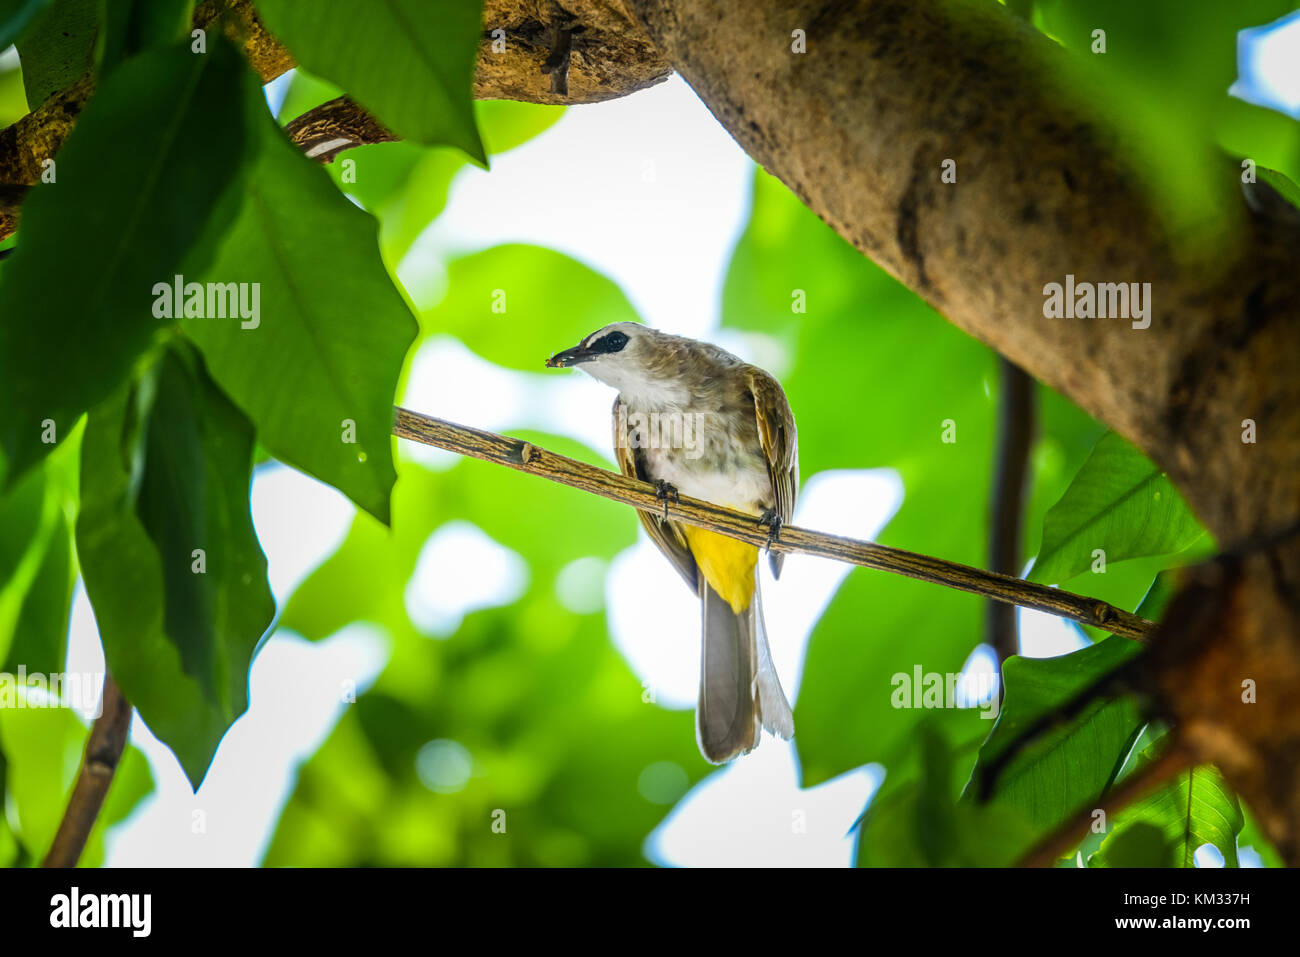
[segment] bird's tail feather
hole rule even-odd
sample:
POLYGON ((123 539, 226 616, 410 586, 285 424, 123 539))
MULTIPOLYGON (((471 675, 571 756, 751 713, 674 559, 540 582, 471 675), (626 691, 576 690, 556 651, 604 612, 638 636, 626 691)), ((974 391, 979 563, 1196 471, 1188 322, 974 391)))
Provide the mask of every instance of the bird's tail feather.
POLYGON ((698 743, 703 756, 712 763, 721 764, 758 746, 761 727, 788 740, 793 734, 793 721, 791 711, 772 663, 757 585, 750 606, 738 614, 706 581, 701 581, 703 630, 700 692, 696 718, 698 743))

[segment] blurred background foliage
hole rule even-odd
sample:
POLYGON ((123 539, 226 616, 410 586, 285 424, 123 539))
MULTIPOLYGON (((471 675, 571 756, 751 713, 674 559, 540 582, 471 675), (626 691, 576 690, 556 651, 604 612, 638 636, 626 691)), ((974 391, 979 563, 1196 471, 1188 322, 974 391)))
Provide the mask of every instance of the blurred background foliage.
MULTIPOLYGON (((386 639, 386 664, 370 687, 339 690, 346 709, 323 744, 301 767, 265 856, 266 865, 645 865, 645 838, 710 770, 696 751, 691 712, 662 707, 610 640, 605 597, 609 563, 640 534, 631 510, 482 462, 419 454, 397 444, 390 525, 359 509, 345 538, 281 607, 275 628, 320 642, 357 623, 369 623, 386 639), (432 537, 475 528, 522 561, 514 591, 451 622, 422 614, 411 587, 432 537)), ((889 690, 895 673, 961 671, 983 640, 984 604, 974 596, 858 568, 849 573, 813 629, 795 713, 800 784, 807 789, 874 762, 886 777, 857 826, 859 865, 1007 864, 1073 810, 1148 760, 1164 729, 1146 726, 1130 701, 1101 701, 1014 760, 989 804, 975 802, 968 781, 1024 726, 1132 655, 1131 643, 1083 628, 1085 648, 1059 658, 1007 662, 1007 701, 996 724, 971 707, 936 711, 893 707, 889 690)), ((997 358, 844 242, 776 180, 756 169, 749 220, 733 250, 719 306, 723 331, 769 356, 799 418, 802 479, 839 469, 893 469, 905 496, 879 541, 973 565, 985 565, 999 378, 997 358)), ((1020 0, 1010 5, 1073 55, 1062 75, 1092 90, 1137 144, 1162 203, 1194 229, 1228 222, 1240 156, 1294 178, 1300 173, 1300 123, 1226 95, 1236 74, 1235 31, 1270 22, 1295 4, 1260 0, 1228 5, 1020 0), (1104 62, 1090 51, 1098 25, 1108 32, 1104 62)), ((1162 572, 1212 553, 1212 543, 1155 468, 1069 402, 1040 385, 1022 554, 1052 553, 1043 580, 1155 617, 1170 587, 1162 572), (1104 574, 1088 571, 1098 538, 1113 552, 1104 574), (1110 483, 1098 488, 1091 456, 1103 456, 1110 483), (1133 533, 1154 515, 1151 535, 1133 533)), ((502 369, 537 371, 544 356, 609 322, 638 318, 616 283, 558 251, 514 243, 457 255, 406 295, 419 327, 395 384, 404 393, 419 348, 453 340, 502 369), (510 324, 491 313, 492 293, 508 286, 510 324)), ((0 497, 0 670, 59 671, 66 654, 69 602, 79 569, 72 533, 78 514, 78 432, 0 497)), ((1100 866, 1189 865, 1201 844, 1213 845, 1229 866, 1248 843, 1271 865, 1279 861, 1215 770, 1195 769, 1125 813, 1108 837, 1090 836, 1073 862, 1100 866)), ((36 863, 56 827, 85 739, 85 722, 68 708, 0 709, 0 864, 36 863)), ((336 188, 377 220, 378 250, 391 277, 445 207, 453 179, 472 159, 450 145, 401 142, 359 147, 324 168, 336 188)), ((474 102, 477 135, 489 160, 545 132, 564 110, 509 102, 474 102)), ((83 864, 102 860, 104 829, 124 819, 153 788, 143 756, 129 751, 83 864)), ((296 70, 277 113, 281 124, 344 91, 327 80, 296 70)), ((560 453, 613 467, 609 452, 517 423, 509 432, 560 453)), ((0 124, 28 111, 22 74, 12 54, 0 61, 0 124)), ((198 337, 211 360, 222 348, 198 337)))

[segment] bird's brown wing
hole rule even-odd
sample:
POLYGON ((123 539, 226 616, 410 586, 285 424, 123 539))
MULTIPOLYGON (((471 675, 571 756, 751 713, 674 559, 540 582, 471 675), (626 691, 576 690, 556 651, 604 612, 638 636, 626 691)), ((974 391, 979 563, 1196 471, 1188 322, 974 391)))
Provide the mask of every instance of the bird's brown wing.
MULTIPOLYGON (((637 514, 650 539, 670 561, 694 593, 698 594, 698 572, 696 563, 679 525, 671 521, 665 521, 660 514, 638 509, 637 514)), ((613 408, 613 439, 616 460, 623 474, 646 481, 654 481, 646 472, 643 457, 639 450, 632 447, 625 429, 620 428, 621 422, 625 427, 626 417, 620 415, 621 399, 616 397, 613 408)))
MULTIPOLYGON (((766 460, 775 498, 774 510, 784 524, 792 521, 799 483, 797 449, 797 433, 794 419, 782 387, 771 375, 755 367, 749 367, 749 389, 753 396, 760 443, 766 460)), ((779 577, 784 558, 783 554, 772 552, 769 558, 774 575, 779 577)))

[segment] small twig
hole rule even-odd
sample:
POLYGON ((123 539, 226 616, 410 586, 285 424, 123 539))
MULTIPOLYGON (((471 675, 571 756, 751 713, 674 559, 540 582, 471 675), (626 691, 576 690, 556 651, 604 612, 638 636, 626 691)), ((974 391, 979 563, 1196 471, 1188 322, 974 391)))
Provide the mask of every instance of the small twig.
MULTIPOLYGON (((992 497, 990 539, 990 569, 1004 574, 1017 575, 1021 568, 1020 547, 1029 456, 1035 431, 1035 382, 1025 371, 1003 356, 1000 360, 1000 384, 998 442, 992 497)), ((987 622, 988 639, 1000 663, 1017 652, 1019 647, 1016 608, 1012 605, 992 600, 988 605, 987 622)))
MULTIPOLYGON (((654 485, 562 456, 517 439, 458 425, 397 407, 393 432, 396 436, 526 472, 650 512, 669 509, 673 519, 763 547, 768 545, 769 531, 754 517, 683 495, 669 507, 654 485)), ((784 525, 770 549, 780 552, 810 554, 918 579, 1063 617, 1139 640, 1155 627, 1152 622, 1098 600, 949 561, 886 546, 784 525)))
POLYGON ((101 700, 101 714, 92 725, 78 777, 66 810, 50 849, 43 863, 43 867, 75 867, 81 855, 111 785, 127 741, 132 709, 111 676, 106 675, 101 700))
POLYGON ((1092 825, 1097 810, 1102 810, 1108 819, 1123 808, 1146 796, 1193 764, 1192 757, 1175 738, 1160 755, 1148 764, 1138 767, 1098 804, 1082 808, 1043 839, 1020 859, 1018 867, 1052 867, 1082 841, 1092 825))

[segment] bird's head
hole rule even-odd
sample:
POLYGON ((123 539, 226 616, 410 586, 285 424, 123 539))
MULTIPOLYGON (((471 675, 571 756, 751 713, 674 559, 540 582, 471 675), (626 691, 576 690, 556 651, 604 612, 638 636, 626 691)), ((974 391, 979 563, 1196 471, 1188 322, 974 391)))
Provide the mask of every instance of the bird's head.
POLYGON ((653 355, 659 334, 649 328, 633 322, 618 322, 606 326, 587 336, 575 346, 553 355, 545 364, 550 368, 578 367, 600 381, 621 389, 631 381, 644 379, 647 360, 653 355))

